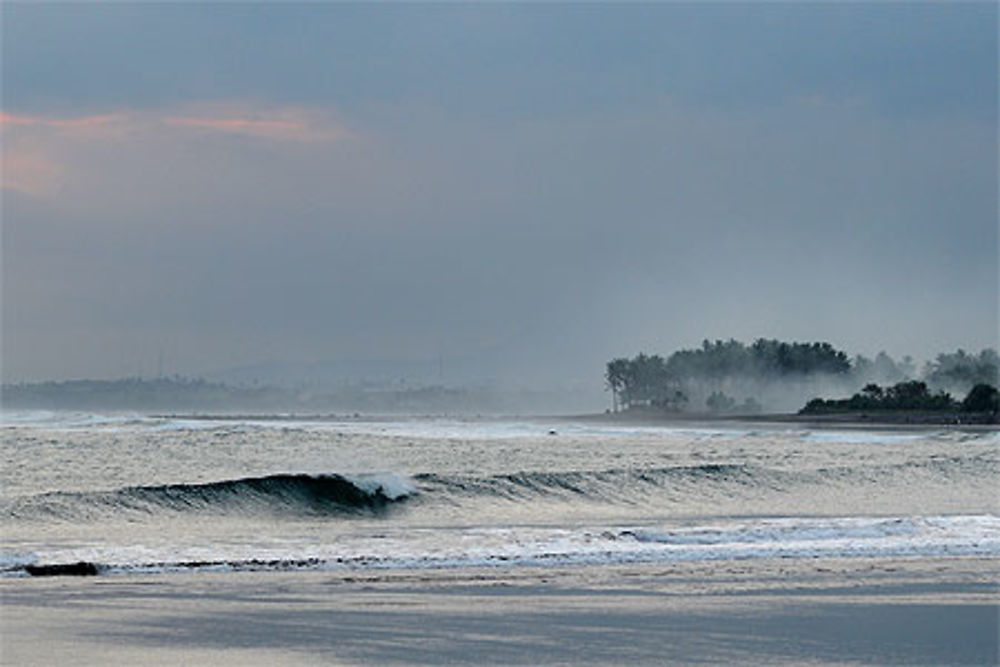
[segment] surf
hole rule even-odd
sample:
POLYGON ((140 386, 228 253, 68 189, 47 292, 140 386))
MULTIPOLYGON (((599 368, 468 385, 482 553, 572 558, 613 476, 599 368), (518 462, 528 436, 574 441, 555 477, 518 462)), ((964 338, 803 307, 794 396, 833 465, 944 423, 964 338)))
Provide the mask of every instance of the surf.
POLYGON ((127 487, 110 491, 80 492, 52 492, 5 502, 7 515, 12 518, 50 518, 61 519, 96 518, 118 513, 155 515, 165 513, 211 512, 252 514, 263 512, 317 515, 336 515, 383 512, 415 495, 417 491, 406 479, 390 473, 349 475, 337 474, 280 473, 266 476, 230 479, 204 483, 184 483, 127 487))
POLYGON ((836 517, 788 517, 765 519, 727 519, 632 526, 599 525, 568 527, 523 526, 418 529, 408 528, 357 536, 352 545, 333 539, 318 544, 314 542, 286 543, 281 552, 250 549, 247 553, 220 544, 192 559, 192 550, 176 545, 152 549, 137 545, 92 551, 72 550, 6 558, 0 567, 0 577, 90 576, 201 571, 214 572, 312 570, 381 570, 524 566, 541 567, 752 560, 783 558, 839 558, 994 557, 1000 554, 1000 517, 993 515, 936 515, 932 516, 836 517))

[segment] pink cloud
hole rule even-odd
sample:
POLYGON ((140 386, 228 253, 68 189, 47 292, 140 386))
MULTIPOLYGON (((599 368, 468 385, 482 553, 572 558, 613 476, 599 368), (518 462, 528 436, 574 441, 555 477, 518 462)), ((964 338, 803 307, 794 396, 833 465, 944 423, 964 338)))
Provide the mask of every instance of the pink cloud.
POLYGON ((0 183, 4 189, 23 193, 38 196, 55 191, 59 186, 64 169, 41 152, 28 150, 18 149, 4 152, 2 163, 2 179, 0 183))
POLYGON ((223 118, 174 117, 164 120, 168 125, 224 132, 228 133, 275 138, 305 138, 308 129, 302 124, 293 122, 273 120, 255 120, 223 118))
POLYGON ((42 116, 18 115, 0 112, 0 126, 35 126, 70 129, 82 129, 105 126, 123 120, 124 115, 117 113, 77 117, 76 118, 60 119, 42 116))
POLYGON ((3 112, 0 112, 0 125, 29 125, 37 123, 38 119, 30 117, 14 115, 3 112))
POLYGON ((311 141, 322 141, 336 139, 343 135, 343 131, 319 113, 299 108, 285 108, 271 111, 255 111, 251 109, 211 109, 206 113, 197 113, 180 116, 171 116, 164 119, 165 123, 171 126, 278 140, 311 141))
POLYGON ((0 111, 0 130, 4 138, 3 170, 0 187, 36 195, 51 194, 61 187, 88 177, 94 170, 95 164, 80 156, 93 154, 94 150, 129 151, 137 147, 152 147, 163 141, 181 145, 190 144, 192 153, 206 134, 228 135, 238 140, 304 144, 333 141, 348 135, 327 111, 300 107, 265 107, 253 104, 206 103, 178 108, 151 111, 117 110, 108 113, 58 117, 46 115, 12 113, 0 111))
POLYGON ((0 128, 11 131, 30 127, 36 130, 54 129, 72 132, 95 131, 115 131, 143 129, 150 131, 165 127, 222 133, 277 140, 310 141, 325 141, 342 137, 346 133, 326 114, 305 108, 291 107, 272 109, 261 109, 248 105, 221 105, 215 104, 189 108, 186 113, 120 111, 97 115, 90 115, 66 118, 54 118, 49 116, 13 114, 0 111, 0 128))

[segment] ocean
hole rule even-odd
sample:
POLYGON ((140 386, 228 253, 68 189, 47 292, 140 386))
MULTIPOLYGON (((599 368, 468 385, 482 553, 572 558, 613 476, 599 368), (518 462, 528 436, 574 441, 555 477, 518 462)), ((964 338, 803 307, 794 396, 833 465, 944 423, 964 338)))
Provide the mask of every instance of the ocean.
POLYGON ((11 578, 66 574, 171 576, 175 573, 310 570, 348 571, 593 566, 711 561, 773 561, 786 558, 913 559, 955 556, 1000 557, 1000 436, 996 432, 947 429, 814 428, 803 425, 725 422, 646 426, 572 419, 203 417, 189 418, 49 412, 6 412, 3 417, 0 513, 0 577, 11 578))

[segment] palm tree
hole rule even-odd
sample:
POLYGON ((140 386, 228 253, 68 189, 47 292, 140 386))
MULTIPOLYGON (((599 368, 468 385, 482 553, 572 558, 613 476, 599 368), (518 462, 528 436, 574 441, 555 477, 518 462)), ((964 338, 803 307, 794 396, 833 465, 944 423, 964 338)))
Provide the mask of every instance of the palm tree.
POLYGON ((628 359, 624 358, 617 358, 607 363, 605 377, 607 388, 611 390, 613 403, 613 412, 617 413, 619 410, 619 399, 622 398, 622 393, 627 387, 630 368, 630 363, 628 359))

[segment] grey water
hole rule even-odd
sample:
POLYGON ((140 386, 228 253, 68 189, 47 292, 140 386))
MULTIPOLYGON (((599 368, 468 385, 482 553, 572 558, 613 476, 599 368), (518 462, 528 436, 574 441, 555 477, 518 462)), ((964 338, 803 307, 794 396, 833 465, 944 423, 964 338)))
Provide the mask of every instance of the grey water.
POLYGON ((237 570, 501 567, 833 556, 850 558, 1000 555, 1000 438, 995 431, 836 429, 728 422, 651 426, 552 419, 373 418, 369 419, 189 418, 32 412, 4 413, 0 485, 0 576, 29 576, 79 562, 102 574, 237 570))

